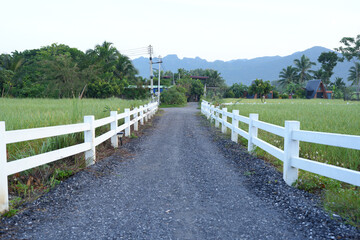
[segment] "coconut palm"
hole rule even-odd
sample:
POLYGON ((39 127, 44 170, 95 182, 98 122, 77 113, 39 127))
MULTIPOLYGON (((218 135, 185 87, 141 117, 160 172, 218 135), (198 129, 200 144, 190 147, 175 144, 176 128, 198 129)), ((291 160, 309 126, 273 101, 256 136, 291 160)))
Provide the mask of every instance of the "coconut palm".
POLYGON ((281 86, 283 87, 291 83, 297 83, 298 81, 298 69, 292 66, 287 66, 287 68, 283 68, 279 75, 280 80, 278 81, 280 85, 281 86))
POLYGON ((313 79, 309 73, 312 66, 312 65, 316 65, 316 63, 310 61, 310 59, 304 55, 301 55, 303 56, 299 59, 295 59, 294 62, 295 65, 298 70, 299 74, 299 84, 304 84, 305 82, 305 81, 313 79))
POLYGON ((349 70, 349 74, 348 81, 351 81, 353 86, 354 85, 357 86, 357 91, 359 91, 360 79, 360 63, 356 62, 354 67, 353 65, 349 70))
POLYGON ((130 59, 126 56, 119 53, 118 56, 116 63, 116 65, 115 76, 116 76, 121 79, 126 78, 129 80, 133 80, 135 79, 135 75, 138 74, 138 70, 135 68, 130 59))

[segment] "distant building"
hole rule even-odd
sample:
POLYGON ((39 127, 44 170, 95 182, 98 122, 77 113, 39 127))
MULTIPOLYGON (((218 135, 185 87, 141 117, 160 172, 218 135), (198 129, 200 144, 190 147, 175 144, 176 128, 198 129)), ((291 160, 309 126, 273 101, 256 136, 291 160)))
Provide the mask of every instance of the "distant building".
POLYGON ((307 84, 305 89, 306 91, 306 98, 309 99, 318 99, 316 98, 331 99, 332 97, 332 91, 327 91, 322 81, 320 80, 309 80, 307 84))

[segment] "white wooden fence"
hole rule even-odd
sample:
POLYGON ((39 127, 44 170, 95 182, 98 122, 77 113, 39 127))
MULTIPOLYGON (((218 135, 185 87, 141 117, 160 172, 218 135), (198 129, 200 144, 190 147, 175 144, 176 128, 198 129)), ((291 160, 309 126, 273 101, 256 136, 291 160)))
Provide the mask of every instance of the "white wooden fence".
POLYGON ((134 124, 134 130, 138 131, 139 120, 141 125, 155 114, 158 108, 158 103, 154 102, 134 109, 135 110, 125 109, 124 113, 118 114, 117 111, 111 111, 110 116, 102 119, 95 120, 94 116, 84 116, 84 123, 39 128, 5 131, 5 122, 0 122, 0 213, 7 211, 9 209, 8 198, 8 176, 29 169, 84 152, 87 166, 94 164, 96 159, 95 147, 105 141, 111 138, 111 145, 116 148, 118 145, 118 140, 117 133, 125 130, 125 136, 130 136, 130 126, 134 124), (76 145, 24 158, 9 162, 7 160, 6 145, 13 143, 51 137, 68 134, 76 133, 78 132, 84 132, 84 142, 76 145), (110 131, 107 132, 95 138, 95 129, 110 123, 110 131), (123 119, 126 122, 118 127, 118 120, 123 119))
POLYGON ((318 132, 300 130, 300 122, 296 121, 285 121, 285 127, 275 125, 258 120, 258 114, 252 114, 248 117, 239 115, 239 110, 233 110, 232 113, 228 112, 226 107, 221 109, 205 101, 201 102, 201 112, 210 120, 215 120, 215 125, 217 128, 221 124, 222 133, 226 133, 227 128, 231 129, 231 140, 237 142, 239 135, 248 140, 248 151, 253 151, 256 145, 283 162, 283 179, 288 185, 292 185, 298 178, 298 169, 300 169, 348 183, 358 186, 360 186, 360 172, 323 163, 299 157, 299 141, 353 149, 360 150, 360 136, 318 132), (258 138, 258 129, 261 129, 284 138, 284 151, 258 138), (239 128, 239 121, 249 125, 248 132, 239 128), (227 122, 227 117, 231 118, 232 123, 227 122))

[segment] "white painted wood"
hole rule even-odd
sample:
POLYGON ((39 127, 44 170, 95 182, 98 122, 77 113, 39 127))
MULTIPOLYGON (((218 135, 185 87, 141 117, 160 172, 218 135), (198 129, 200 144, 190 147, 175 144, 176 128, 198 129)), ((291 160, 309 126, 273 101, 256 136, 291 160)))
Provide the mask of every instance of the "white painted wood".
POLYGON ((238 114, 236 116, 235 114, 235 119, 244 123, 249 124, 250 123, 250 119, 248 117, 242 116, 238 114))
POLYGON ((224 122, 225 127, 230 128, 228 129, 232 129, 232 124, 228 122, 224 122))
POLYGON ((301 141, 314 143, 340 147, 353 149, 360 150, 360 136, 341 134, 328 133, 320 132, 307 131, 299 130, 300 131, 295 131, 291 134, 293 139, 301 141))
POLYGON ((215 111, 214 113, 215 109, 215 107, 216 106, 212 105, 210 107, 210 119, 211 123, 212 123, 215 116, 215 111))
POLYGON ((137 107, 135 109, 136 111, 133 115, 134 121, 135 119, 134 127, 134 131, 138 131, 138 120, 139 122, 138 117, 138 113, 139 111, 137 107))
POLYGON ((298 169, 301 169, 355 185, 360 187, 360 172, 309 160, 307 159, 299 158, 299 141, 302 141, 340 147, 360 150, 360 136, 340 134, 306 131, 300 130, 300 123, 296 121, 285 121, 285 128, 264 122, 258 120, 258 114, 252 115, 251 113, 249 118, 239 115, 239 110, 233 110, 233 114, 222 111, 223 116, 229 116, 232 120, 232 124, 223 121, 223 119, 215 116, 215 114, 218 110, 213 105, 203 104, 204 111, 210 119, 215 119, 232 130, 231 139, 237 141, 238 134, 249 140, 248 150, 251 145, 256 145, 274 156, 284 162, 284 175, 283 177, 287 184, 291 185, 297 179, 298 173, 298 169), (258 138, 257 137, 257 129, 262 129, 277 135, 284 137, 284 151, 258 138), (249 134, 238 127, 238 121, 249 124, 249 134))
POLYGON ((144 105, 144 110, 145 122, 149 121, 148 120, 148 113, 147 115, 148 111, 148 105, 144 105))
POLYGON ((239 121, 237 120, 235 116, 237 116, 239 114, 239 110, 233 110, 232 113, 233 114, 232 119, 231 137, 231 140, 235 142, 238 142, 238 133, 234 130, 239 127, 239 121))
POLYGON ((249 138, 249 134, 245 131, 239 128, 234 128, 235 133, 239 134, 239 135, 248 140, 249 138))
POLYGON ((144 107, 142 106, 140 106, 140 124, 143 125, 144 125, 144 107))
POLYGON ((7 144, 19 142, 32 140, 50 137, 74 133, 78 132, 87 131, 90 129, 90 125, 86 123, 78 123, 80 124, 63 125, 48 127, 38 128, 26 129, 18 130, 6 131, 6 135, 5 139, 7 144))
POLYGON ((118 120, 123 119, 127 116, 127 113, 123 112, 125 113, 118 114, 117 117, 118 120))
POLYGON ((331 165, 306 159, 297 157, 293 157, 292 159, 291 157, 291 163, 293 167, 301 169, 327 177, 331 178, 351 184, 358 186, 360 186, 360 172, 331 165))
POLYGON ((117 128, 116 132, 120 132, 125 130, 127 126, 127 124, 123 124, 121 125, 117 128))
POLYGON ((300 129, 300 122, 296 121, 285 121, 285 126, 284 147, 284 151, 283 178, 286 183, 291 186, 298 178, 298 168, 293 167, 291 161, 292 158, 298 158, 299 156, 299 141, 297 140, 292 139, 292 132, 300 129))
POLYGON ((226 127, 225 122, 227 122, 227 116, 224 114, 227 112, 227 108, 222 108, 221 112, 222 114, 221 129, 222 133, 226 133, 227 132, 227 128, 226 127))
POLYGON ((109 124, 114 121, 114 117, 113 116, 109 116, 109 117, 104 118, 96 120, 95 120, 94 124, 95 128, 96 128, 109 124))
POLYGON ((219 111, 219 107, 218 105, 215 109, 215 127, 217 127, 218 129, 219 125, 219 114, 220 116, 219 111))
POLYGON ((277 158, 282 161, 283 161, 284 157, 284 151, 262 140, 258 138, 254 137, 253 138, 253 144, 261 148, 273 156, 277 158))
POLYGON ((261 129, 279 136, 284 137, 285 132, 285 128, 283 127, 268 123, 261 121, 253 121, 253 125, 256 127, 261 129))
MULTIPOLYGON (((227 111, 223 113, 226 117, 228 117, 232 118, 232 116, 233 116, 231 112, 227 112, 227 111)), ((226 109, 228 108, 224 108, 222 109, 226 109)))
POLYGON ((248 144, 248 151, 250 152, 254 151, 255 147, 253 143, 253 139, 254 137, 257 138, 258 134, 258 129, 253 123, 258 120, 259 116, 258 114, 250 114, 249 117, 250 121, 249 124, 249 128, 248 135, 249 133, 248 144))
MULTIPOLYGON (((113 119, 112 123, 111 121, 110 129, 112 133, 111 137, 110 135, 111 141, 111 146, 115 148, 119 147, 118 146, 118 138, 116 132, 117 127, 118 123, 117 118, 117 111, 112 111, 111 110, 110 115, 113 119)), ((96 143, 96 138, 95 140, 95 146, 99 145, 97 144, 96 143)), ((108 139, 107 137, 106 141, 108 139)))
POLYGON ((130 122, 130 116, 129 114, 130 110, 129 108, 125 108, 125 113, 127 114, 125 118, 125 124, 127 124, 127 126, 125 130, 125 135, 126 137, 130 136, 130 125, 128 125, 130 122))
POLYGON ((6 147, 5 136, 6 130, 4 121, 1 121, 0 124, 0 213, 4 213, 4 212, 9 210, 8 193, 8 183, 7 164, 7 158, 6 147))
POLYGON ((85 158, 86 166, 89 166, 95 163, 96 159, 95 140, 95 133, 94 120, 94 116, 84 116, 84 122, 88 124, 89 124, 90 127, 88 131, 84 131, 84 142, 86 143, 90 143, 91 147, 90 149, 85 152, 85 158))
POLYGON ((15 174, 15 173, 23 171, 55 161, 90 150, 91 148, 91 143, 90 142, 79 144, 72 146, 37 155, 9 162, 8 161, 6 169, 8 175, 15 174))
MULTIPOLYGON (((95 146, 97 146, 110 138, 112 139, 114 137, 118 138, 116 132, 117 134, 116 129, 112 130, 111 130, 95 138, 95 143, 94 141, 95 146)), ((114 147, 116 146, 111 145, 114 147)), ((118 147, 117 145, 116 147, 118 147)))

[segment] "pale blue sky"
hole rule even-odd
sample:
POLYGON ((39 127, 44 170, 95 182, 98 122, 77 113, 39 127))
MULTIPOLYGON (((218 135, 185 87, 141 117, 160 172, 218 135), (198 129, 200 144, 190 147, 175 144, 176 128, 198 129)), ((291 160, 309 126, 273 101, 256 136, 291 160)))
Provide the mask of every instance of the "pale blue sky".
POLYGON ((331 49, 340 46, 339 42, 342 37, 347 36, 354 37, 360 33, 360 0, 252 0, 248 1, 240 0, 105 0, 0 0, 0 53, 10 53, 15 50, 21 50, 37 48, 54 43, 61 43, 78 48, 84 51, 106 40, 112 42, 120 50, 145 47, 152 43, 156 55, 176 54, 180 57, 199 57, 212 61, 217 59, 226 60, 278 55, 283 56, 315 46, 323 46, 331 49))

